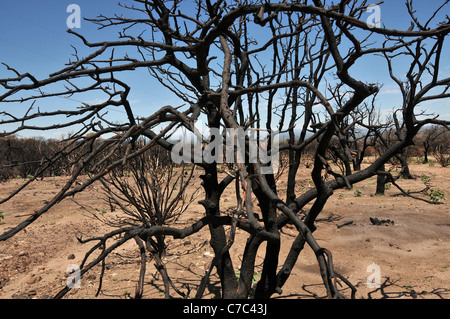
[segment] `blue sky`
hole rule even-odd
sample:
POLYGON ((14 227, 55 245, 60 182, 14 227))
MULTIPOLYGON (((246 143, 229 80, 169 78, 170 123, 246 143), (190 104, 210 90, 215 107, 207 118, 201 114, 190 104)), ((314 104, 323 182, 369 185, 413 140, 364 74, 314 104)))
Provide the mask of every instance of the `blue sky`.
MULTIPOLYGON (((107 16, 122 12, 124 10, 116 5, 117 1, 113 0, 18 0, 12 1, 0 0, 0 27, 3 31, 0 35, 0 62, 4 62, 22 72, 29 72, 39 78, 44 78, 53 72, 63 68, 73 52, 71 45, 75 46, 84 57, 85 50, 80 40, 74 36, 67 33, 66 19, 71 14, 66 12, 67 6, 74 3, 80 6, 82 17, 95 17, 101 13, 107 16)), ((153 113, 157 107, 169 104, 176 106, 180 103, 168 90, 151 80, 146 70, 139 70, 124 75, 127 80, 132 82, 132 94, 131 98, 137 114, 143 116, 153 113)), ((400 101, 397 87, 388 77, 386 70, 386 64, 382 58, 374 57, 361 64, 356 65, 351 71, 355 77, 360 77, 364 81, 385 83, 377 101, 386 114, 391 109, 399 106, 400 101)), ((388 28, 407 29, 410 24, 410 19, 405 9, 403 0, 387 0, 381 6, 382 23, 388 28)), ((92 42, 99 41, 106 38, 115 40, 115 35, 110 31, 98 31, 96 26, 89 22, 81 21, 81 28, 76 30, 92 42)), ((450 119, 450 101, 432 102, 423 105, 424 109, 441 115, 442 119, 450 119)), ((420 0, 415 3, 419 17, 428 17, 435 6, 439 5, 444 0, 420 0)), ((450 50, 447 40, 447 46, 443 55, 442 76, 450 76, 450 50)), ((0 79, 7 74, 4 67, 0 65, 0 79)), ((80 105, 75 101, 59 101, 71 104, 80 105)), ((62 132, 53 132, 51 137, 56 137, 62 132)), ((119 111, 117 117, 124 117, 123 113, 119 111)), ((95 96, 91 96, 91 102, 95 101, 95 96)), ((124 0, 123 3, 130 3, 130 0, 124 0)), ((0 106, 1 111, 6 106, 0 106)), ((29 134, 24 132, 20 135, 29 134)))

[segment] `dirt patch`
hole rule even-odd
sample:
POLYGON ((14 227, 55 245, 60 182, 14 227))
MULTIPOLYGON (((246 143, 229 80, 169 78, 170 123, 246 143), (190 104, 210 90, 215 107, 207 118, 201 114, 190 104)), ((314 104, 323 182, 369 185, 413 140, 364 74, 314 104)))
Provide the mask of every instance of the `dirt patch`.
MULTIPOLYGON (((401 180, 397 182, 406 190, 419 190, 424 188, 420 177, 423 173, 431 177, 431 184, 443 190, 447 197, 443 205, 431 205, 424 202, 395 195, 400 192, 393 187, 387 189, 385 196, 375 196, 376 176, 357 185, 351 190, 337 190, 319 217, 314 235, 319 244, 332 252, 336 270, 358 288, 356 298, 450 298, 450 181, 449 169, 435 166, 411 164, 412 174, 418 177, 414 180, 401 180), (373 264, 378 265, 382 285, 378 288, 368 287, 366 283, 368 276, 373 275, 373 268, 367 268, 373 264), (373 224, 370 218, 392 223, 373 224)), ((66 285, 70 267, 81 263, 86 252, 92 247, 92 243, 82 244, 77 241, 76 235, 82 233, 84 238, 101 235, 112 229, 93 218, 69 198, 58 204, 23 231, 5 242, 0 242, 0 298, 48 298, 53 296, 66 285)), ((204 273, 213 258, 213 252, 208 242, 209 230, 205 229, 184 240, 168 240, 168 250, 164 261, 176 287, 183 292, 193 296, 204 273)), ((140 269, 140 259, 135 243, 131 241, 113 253, 106 259, 103 286, 97 298, 128 298, 134 295, 140 269)), ((31 212, 53 197, 68 178, 62 177, 51 177, 33 183, 21 193, 0 207, 4 214, 0 229, 2 233, 28 216, 22 216, 31 212)), ((322 298, 325 294, 315 256, 309 248, 305 247, 290 277, 284 286, 282 295, 276 298, 322 298)), ((81 285, 70 292, 67 298, 94 298, 98 290, 101 267, 96 265, 81 280, 81 285)), ((74 200, 109 215, 109 206, 103 200, 101 190, 94 185, 84 192, 75 196, 74 200)), ((164 298, 162 280, 150 260, 145 281, 144 298, 164 298)), ((177 227, 183 227, 202 217, 203 208, 194 202, 179 221, 177 227)), ((239 256, 243 251, 247 235, 244 231, 238 230, 231 252, 235 268, 239 265, 239 256)), ((287 227, 282 234, 281 266, 296 235, 295 229, 287 227)), ((205 298, 214 298, 220 295, 217 275, 212 275, 205 298)), ((3 197, 24 181, 16 179, 0 184, 0 191, 3 197)), ((223 196, 221 204, 223 211, 234 205, 234 196, 231 191, 223 196)), ((298 187, 306 189, 309 185, 308 171, 299 172, 298 187)), ((260 267, 265 246, 262 244, 256 264, 260 267)), ((350 289, 344 289, 343 293, 350 297, 350 289)), ((285 186, 285 181, 280 179, 279 186, 285 186)), ((171 296, 178 297, 172 288, 171 296)), ((255 280, 259 277, 256 271, 255 280)))

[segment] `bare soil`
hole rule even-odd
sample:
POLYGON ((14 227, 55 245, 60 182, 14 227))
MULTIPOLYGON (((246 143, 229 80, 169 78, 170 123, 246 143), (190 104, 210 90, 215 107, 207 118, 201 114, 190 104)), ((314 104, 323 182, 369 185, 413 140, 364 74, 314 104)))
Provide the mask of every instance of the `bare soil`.
MULTIPOLYGON (((356 298, 450 298, 450 179, 449 168, 424 164, 411 164, 410 168, 416 180, 399 180, 399 184, 406 190, 416 191, 425 188, 420 176, 424 174, 430 176, 432 186, 442 189, 447 196, 442 205, 432 205, 403 196, 396 196, 400 192, 394 187, 387 189, 385 196, 374 196, 376 185, 376 176, 354 186, 352 190, 337 190, 319 217, 314 235, 319 244, 332 252, 335 270, 357 287, 356 298), (381 288, 367 287, 367 279, 372 273, 368 267, 373 264, 380 266, 381 288), (373 225, 370 221, 370 217, 382 220, 392 219, 393 224, 373 225), (355 196, 355 189, 360 189, 361 196, 355 196)), ((75 235, 82 233, 84 238, 101 235, 112 229, 94 218, 72 200, 105 216, 111 214, 109 205, 105 202, 100 187, 94 185, 84 192, 59 203, 24 230, 5 242, 0 242, 0 298, 51 298, 66 285, 70 265, 81 263, 85 254, 95 242, 80 244, 75 235)), ((168 251, 164 260, 175 285, 182 291, 194 295, 201 279, 213 258, 213 252, 208 242, 209 232, 208 227, 188 238, 181 240, 168 239, 168 251)), ((130 241, 107 257, 102 289, 97 298, 129 298, 134 296, 140 268, 140 260, 136 244, 130 241)), ((32 183, 28 188, 0 207, 5 214, 0 226, 1 233, 26 218, 25 214, 33 212, 54 196, 69 177, 53 177, 32 183)), ((324 298, 326 293, 322 283, 316 258, 308 246, 301 253, 293 272, 283 288, 283 293, 275 298, 324 298)), ((81 280, 81 287, 72 289, 65 298, 94 298, 98 288, 101 269, 100 264, 91 269, 81 280)), ((148 264, 143 298, 163 298, 163 283, 151 260, 148 264)), ((195 201, 177 223, 176 227, 185 227, 203 216, 203 208, 195 201)), ((238 229, 235 242, 231 249, 234 264, 237 268, 248 235, 238 229)), ((281 265, 296 235, 296 230, 292 226, 282 233, 281 265)), ((221 296, 217 276, 213 273, 204 298, 213 298, 221 296)), ((3 198, 24 181, 15 179, 0 184, 0 192, 3 198)), ((308 171, 304 168, 298 175, 298 190, 307 189, 311 183, 308 171)), ((234 190, 230 191, 223 196, 221 204, 224 211, 235 205, 234 190)), ((262 244, 257 264, 260 271, 265 248, 262 244)), ((350 289, 342 283, 343 293, 350 298, 350 289)), ((282 188, 287 181, 280 180, 278 185, 282 188)), ((172 288, 171 296, 179 297, 172 288)), ((200 185, 192 184, 193 189, 200 185)))

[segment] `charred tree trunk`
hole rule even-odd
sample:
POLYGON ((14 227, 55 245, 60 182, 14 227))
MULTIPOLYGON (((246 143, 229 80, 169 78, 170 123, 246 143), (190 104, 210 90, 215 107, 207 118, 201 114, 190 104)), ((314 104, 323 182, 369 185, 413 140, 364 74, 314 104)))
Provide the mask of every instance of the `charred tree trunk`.
POLYGON ((429 143, 424 142, 423 144, 424 148, 424 159, 422 163, 425 164, 427 164, 429 162, 428 157, 428 155, 430 147, 429 143))
POLYGON ((362 155, 360 151, 357 151, 353 160, 353 170, 356 172, 361 170, 362 155))
MULTIPOLYGON (((378 174, 377 178, 377 182, 375 195, 383 195, 385 194, 385 190, 386 176, 382 174, 378 174)), ((380 172, 385 172, 385 165, 384 163, 380 169, 380 172)))
POLYGON ((401 177, 405 179, 413 179, 415 178, 411 175, 407 160, 406 155, 405 157, 404 152, 401 152, 403 153, 399 155, 398 158, 401 164, 401 177))
MULTIPOLYGON (((230 298, 236 298, 237 282, 230 255, 228 250, 223 252, 227 242, 226 234, 223 225, 218 225, 210 224, 209 228, 211 236, 210 240, 210 244, 214 251, 215 256, 218 256, 215 266, 221 282, 222 292, 222 297, 227 299, 230 298)), ((202 185, 205 191, 205 199, 198 202, 205 207, 206 216, 220 216, 220 207, 219 203, 221 192, 217 179, 217 171, 216 164, 213 164, 205 166, 205 174, 199 177, 203 180, 202 185)))
MULTIPOLYGON (((266 250, 261 278, 256 287, 255 292, 255 299, 267 299, 274 293, 277 286, 277 270, 280 247, 280 241, 275 241, 267 242, 266 250)), ((254 190, 254 191, 259 203, 263 218, 265 230, 272 233, 276 234, 280 233, 277 226, 277 211, 276 204, 265 194, 257 183, 252 183, 258 185, 254 190)), ((276 193, 275 182, 273 175, 266 175, 267 181, 272 190, 276 193)))

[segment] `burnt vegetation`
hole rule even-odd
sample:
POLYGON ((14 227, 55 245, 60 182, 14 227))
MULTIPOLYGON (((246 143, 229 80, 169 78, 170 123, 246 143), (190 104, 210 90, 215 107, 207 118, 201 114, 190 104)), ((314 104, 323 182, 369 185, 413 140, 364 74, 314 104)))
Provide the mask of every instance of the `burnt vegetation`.
MULTIPOLYGON (((68 180, 57 195, 28 218, 0 235, 0 241, 7 240, 32 223, 57 203, 100 181, 111 203, 124 214, 118 219, 104 221, 116 227, 115 231, 92 238, 79 238, 81 242, 93 245, 81 265, 81 277, 94 266, 103 264, 110 253, 128 241, 134 241, 143 261, 135 298, 143 295, 148 254, 152 255, 164 280, 166 298, 172 286, 181 297, 193 296, 173 286, 162 260, 166 237, 182 239, 208 227, 214 256, 208 270, 200 281, 195 297, 201 299, 214 267, 219 278, 222 298, 267 298, 280 293, 303 249, 314 250, 325 289, 329 298, 345 298, 337 283, 356 288, 333 268, 332 252, 319 245, 314 236, 316 221, 327 201, 338 188, 351 188, 359 182, 378 175, 381 184, 401 178, 413 178, 408 168, 408 157, 423 156, 426 163, 431 153, 442 166, 449 165, 448 122, 420 110, 425 102, 449 98, 450 78, 441 77, 443 47, 448 43, 449 19, 437 21, 448 1, 443 1, 430 17, 417 17, 413 1, 407 1, 405 8, 411 19, 411 28, 402 31, 365 23, 367 1, 343 0, 334 4, 318 0, 275 3, 264 1, 193 1, 188 9, 183 1, 158 1, 136 0, 118 7, 123 14, 107 17, 102 15, 89 20, 102 28, 121 30, 115 41, 90 42, 89 37, 69 30, 90 52, 85 56, 75 55, 64 68, 41 79, 5 64, 0 80, 1 124, 15 128, 0 133, 1 179, 29 176, 20 188, 0 200, 3 204, 38 178, 56 175, 69 175, 68 180), (196 131, 195 122, 202 118, 210 129, 239 128, 284 135, 279 147, 280 168, 279 172, 262 173, 265 163, 250 161, 247 155, 243 161, 228 165, 205 161, 177 164, 170 161, 170 153, 175 144, 171 134, 181 127, 190 132, 196 131), (137 117, 129 95, 133 87, 122 79, 121 73, 146 69, 150 78, 166 88, 181 101, 179 105, 156 105, 149 95, 146 117, 137 117), (371 83, 353 76, 352 68, 375 56, 399 90, 403 101, 389 117, 381 116, 375 102, 383 83, 371 83), (59 110, 44 107, 46 101, 55 97, 73 97, 83 101, 83 94, 97 92, 102 101, 59 110), (13 135, 26 130, 45 131, 69 128, 74 132, 61 141, 17 138, 13 135), (196 221, 186 228, 177 228, 173 222, 187 210, 194 199, 205 208, 196 221), (281 231, 288 225, 294 225, 298 233, 285 260, 280 259, 281 231), (240 253, 240 265, 233 264, 231 250, 237 228, 249 233, 245 248, 240 253), (296 177, 302 162, 310 169, 313 188, 298 192, 296 177), (261 277, 253 284, 256 254, 266 242, 261 277), (236 209, 224 215, 221 198, 225 191, 235 195, 236 209), (185 190, 194 177, 201 180, 201 193, 187 195, 185 190), (127 114, 120 123, 111 120, 108 110, 115 108, 127 114), (398 177, 384 170, 388 163, 396 163, 403 169, 398 177), (287 177, 283 197, 276 182, 281 173, 287 177), (8 109, 18 103, 29 108, 21 115, 8 109), (409 62, 405 69, 394 66, 399 57, 409 62), (376 156, 368 166, 361 166, 366 156, 376 156), (36 119, 56 119, 40 126, 36 119)), ((71 289, 65 286, 56 297, 62 297, 71 289)), ((202 144, 211 143, 206 132, 202 144)))

